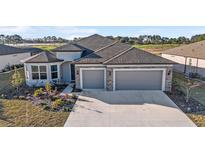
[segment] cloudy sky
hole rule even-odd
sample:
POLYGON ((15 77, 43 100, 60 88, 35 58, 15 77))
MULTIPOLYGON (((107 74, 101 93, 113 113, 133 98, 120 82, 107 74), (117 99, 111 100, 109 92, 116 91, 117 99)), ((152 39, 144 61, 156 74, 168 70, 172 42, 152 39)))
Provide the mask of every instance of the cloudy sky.
POLYGON ((95 26, 87 26, 73 27, 67 26, 63 27, 45 26, 31 26, 29 27, 0 27, 0 34, 8 35, 15 34, 21 35, 24 38, 37 38, 47 36, 52 36, 54 35, 58 37, 64 37, 62 38, 72 39, 75 37, 82 37, 89 36, 89 35, 97 33, 106 36, 112 35, 113 36, 133 36, 146 35, 144 34, 151 35, 156 34, 167 37, 177 37, 182 36, 191 37, 192 35, 201 34, 205 33, 205 26, 203 27, 196 27, 178 26, 174 26, 170 27, 166 26, 165 27, 159 26, 131 26, 124 27, 116 26, 101 26, 103 27, 95 26))

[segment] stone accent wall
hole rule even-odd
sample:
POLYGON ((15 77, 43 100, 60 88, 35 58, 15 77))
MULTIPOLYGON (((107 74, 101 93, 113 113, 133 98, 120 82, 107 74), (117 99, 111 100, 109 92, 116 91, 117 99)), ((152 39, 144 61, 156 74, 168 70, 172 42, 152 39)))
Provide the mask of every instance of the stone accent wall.
MULTIPOLYGON (((172 85, 172 73, 173 75, 172 69, 173 71, 172 67, 142 67, 145 68, 166 68, 167 70, 166 69, 165 85, 165 91, 171 91, 172 85)), ((114 66, 113 68, 107 67, 106 68, 106 90, 111 91, 113 90, 113 72, 114 66)), ((75 66, 75 75, 76 79, 75 80, 76 84, 76 88, 79 88, 80 90, 80 68, 91 68, 89 67, 75 66)), ((129 68, 127 67, 119 67, 124 69, 127 68, 129 68)), ((128 67, 130 68, 138 68, 140 67, 128 67)), ((118 70, 120 68, 118 67, 117 67, 118 70)), ((101 68, 103 67, 99 67, 97 68, 101 68)))
POLYGON ((75 65, 75 80, 76 88, 79 89, 80 89, 80 67, 76 67, 75 65))
POLYGON ((172 67, 167 67, 166 74, 165 88, 165 91, 171 92, 172 88, 172 83, 173 69, 172 67))
POLYGON ((106 82, 107 80, 106 84, 106 88, 108 91, 112 91, 113 89, 113 68, 107 68, 106 71, 106 82))

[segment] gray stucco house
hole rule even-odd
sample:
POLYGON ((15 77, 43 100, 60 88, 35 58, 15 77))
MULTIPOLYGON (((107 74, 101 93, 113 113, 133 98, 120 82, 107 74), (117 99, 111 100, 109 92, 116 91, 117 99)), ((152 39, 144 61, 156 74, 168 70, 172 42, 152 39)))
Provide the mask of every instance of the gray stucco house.
POLYGON ((0 73, 5 67, 19 64, 22 64, 21 60, 32 56, 33 55, 38 53, 42 51, 41 50, 36 48, 27 48, 29 47, 23 48, 15 47, 7 45, 1 44, 0 45, 0 73))
POLYGON ((173 61, 176 63, 173 68, 175 69, 175 71, 181 72, 187 75, 194 73, 195 75, 195 73, 201 76, 201 77, 205 77, 205 41, 200 41, 198 42, 193 43, 186 45, 182 45, 178 47, 170 49, 167 50, 162 53, 162 57, 173 61))
POLYGON ((172 82, 172 72, 173 62, 164 58, 160 57, 139 49, 135 48, 128 44, 122 43, 112 39, 95 34, 94 35, 84 38, 54 49, 52 53, 43 52, 23 61, 25 65, 26 83, 30 86, 43 86, 47 82, 71 83, 74 82, 77 88, 85 90, 107 90, 111 91, 120 90, 155 90, 170 91, 172 82))

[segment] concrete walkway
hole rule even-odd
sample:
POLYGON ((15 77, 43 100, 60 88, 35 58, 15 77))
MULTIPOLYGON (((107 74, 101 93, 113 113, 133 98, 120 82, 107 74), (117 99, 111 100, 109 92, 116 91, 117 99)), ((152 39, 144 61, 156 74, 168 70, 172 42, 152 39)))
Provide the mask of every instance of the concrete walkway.
POLYGON ((167 95, 160 91, 122 91, 112 92, 103 91, 99 92, 82 92, 79 98, 74 107, 74 111, 70 115, 66 121, 65 126, 75 127, 90 127, 94 126, 105 127, 117 127, 151 126, 167 127, 171 126, 178 127, 195 126, 195 124, 176 106, 174 102, 167 97, 167 95))
POLYGON ((73 90, 73 86, 72 85, 68 85, 62 92, 62 93, 59 94, 62 96, 68 94, 70 94, 73 90))

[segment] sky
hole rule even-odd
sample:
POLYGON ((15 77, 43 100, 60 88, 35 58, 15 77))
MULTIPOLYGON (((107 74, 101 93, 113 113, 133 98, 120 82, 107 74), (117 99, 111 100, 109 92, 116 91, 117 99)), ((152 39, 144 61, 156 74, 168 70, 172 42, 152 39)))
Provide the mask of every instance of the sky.
POLYGON ((205 26, 78 26, 74 27, 68 26, 62 26, 58 27, 52 26, 31 26, 23 27, 25 26, 19 27, 21 26, 11 27, 9 26, 5 27, 1 26, 0 29, 0 34, 9 35, 17 34, 22 36, 24 38, 40 38, 46 36, 53 36, 60 37, 68 39, 72 39, 75 37, 83 37, 91 35, 96 33, 101 35, 108 36, 123 36, 136 37, 140 35, 155 35, 153 34, 159 35, 165 37, 177 37, 181 36, 190 37, 197 34, 204 34, 205 32, 205 26))

